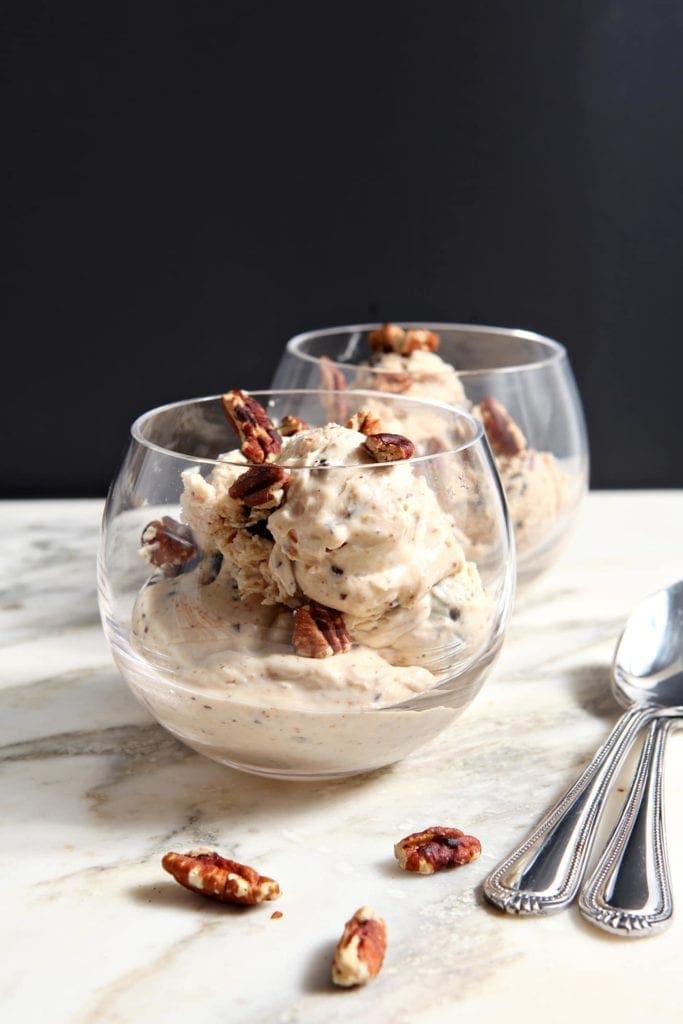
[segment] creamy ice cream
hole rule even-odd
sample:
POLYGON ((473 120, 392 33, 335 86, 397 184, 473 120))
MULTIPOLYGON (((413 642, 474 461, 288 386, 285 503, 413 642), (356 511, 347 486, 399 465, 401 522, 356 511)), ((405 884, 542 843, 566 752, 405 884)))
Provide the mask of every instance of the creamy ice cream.
POLYGON ((269 517, 268 525, 275 542, 270 562, 271 571, 283 597, 305 596, 342 612, 359 622, 375 621, 398 609, 412 609, 440 580, 462 570, 466 559, 456 539, 453 519, 442 511, 424 478, 418 475, 409 461, 378 466, 364 450, 365 435, 333 423, 321 429, 302 433, 285 440, 278 463, 285 466, 328 466, 353 467, 350 471, 328 472, 317 470, 293 473, 283 505, 269 517))
MULTIPOLYGON (((358 743, 357 733, 342 742, 348 714, 356 726, 365 713, 402 704, 463 673, 463 691, 470 700, 472 683, 467 672, 492 645, 492 604, 483 587, 476 565, 466 559, 452 515, 443 509, 419 466, 408 458, 378 463, 369 448, 367 435, 352 427, 332 423, 283 437, 279 451, 270 453, 268 463, 255 469, 237 449, 221 457, 206 478, 198 467, 183 472, 182 519, 201 551, 188 571, 166 576, 155 547, 147 544, 144 555, 162 569, 140 591, 133 613, 132 631, 135 650, 190 695, 201 691, 202 705, 220 706, 220 719, 211 726, 221 732, 239 726, 241 743, 260 743, 265 731, 254 726, 269 722, 268 757, 275 768, 292 764, 294 742, 299 760, 315 749, 328 747, 333 717, 339 742, 358 743), (300 643, 297 631, 318 628, 318 646, 300 643), (342 638, 334 653, 326 648, 325 623, 342 638), (305 656, 300 652, 320 649, 331 656, 305 656), (260 480, 276 481, 253 496, 260 480), (256 482, 245 498, 247 474, 256 482), (293 715, 303 715, 294 732, 293 715)), ((402 746, 413 729, 386 716, 375 720, 378 764, 402 755, 402 746)), ((437 701, 419 728, 436 731, 456 712, 437 701)))
MULTIPOLYGON (((544 543, 547 538, 555 533, 556 526, 567 506, 571 490, 569 478, 552 453, 538 451, 528 446, 525 438, 505 409, 491 398, 472 406, 456 370, 438 355, 439 339, 436 333, 422 329, 404 329, 392 324, 386 324, 370 334, 368 339, 373 351, 372 361, 360 369, 354 387, 399 392, 408 396, 426 398, 463 406, 483 422, 495 459, 508 504, 518 556, 523 556, 544 543), (507 417, 510 443, 505 443, 496 428, 500 416, 507 417), (486 405, 493 402, 498 407, 496 421, 486 415, 486 405)), ((475 508, 461 524, 473 545, 469 552, 482 551, 492 527, 475 508)), ((415 436, 426 437, 429 433, 424 414, 420 413, 414 428, 415 436)), ((403 428, 410 431, 412 425, 404 423, 403 428)))
POLYGON ((357 383, 358 388, 376 389, 408 394, 415 398, 425 398, 442 401, 456 405, 468 405, 465 391, 455 369, 447 363, 435 352, 416 349, 406 356, 395 352, 382 352, 373 360, 371 373, 360 371, 357 383))
POLYGON ((560 467, 555 457, 550 452, 539 452, 529 447, 519 453, 512 455, 499 454, 495 456, 498 469, 507 500, 518 552, 522 554, 531 550, 544 538, 553 533, 565 512, 570 488, 568 476, 560 467))

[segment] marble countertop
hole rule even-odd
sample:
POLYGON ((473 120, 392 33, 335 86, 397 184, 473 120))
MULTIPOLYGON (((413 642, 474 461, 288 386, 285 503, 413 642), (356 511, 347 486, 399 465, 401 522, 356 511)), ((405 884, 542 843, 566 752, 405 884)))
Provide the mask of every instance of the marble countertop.
POLYGON ((683 1018, 683 987, 678 983, 683 946, 683 741, 674 733, 669 746, 665 789, 676 915, 669 929, 655 938, 614 939, 583 922, 575 908, 545 919, 512 919, 484 904, 481 880, 524 836, 587 762, 619 714, 609 694, 609 665, 624 619, 640 598, 683 575, 683 492, 592 493, 576 534, 559 563, 517 605, 501 660, 481 693, 462 718, 422 751, 390 769, 344 781, 301 784, 273 782, 243 775, 203 759, 165 733, 134 700, 114 668, 99 626, 94 577, 100 502, 4 502, 0 610, 1 904, 3 913, 0 1003, 4 1022, 126 1022, 280 1024, 359 1021, 434 1024, 459 1017, 472 1022, 639 1020, 678 1021, 683 1018), (242 910, 204 901, 177 886, 159 867, 163 852, 210 844, 278 879, 285 893, 279 902, 242 910), (388 920, 389 944, 383 972, 363 990, 333 990, 328 982, 330 956, 345 920, 366 902, 388 920), (400 836, 434 823, 455 825, 481 838, 483 856, 468 867, 430 877, 404 875, 395 865, 391 847, 400 836))

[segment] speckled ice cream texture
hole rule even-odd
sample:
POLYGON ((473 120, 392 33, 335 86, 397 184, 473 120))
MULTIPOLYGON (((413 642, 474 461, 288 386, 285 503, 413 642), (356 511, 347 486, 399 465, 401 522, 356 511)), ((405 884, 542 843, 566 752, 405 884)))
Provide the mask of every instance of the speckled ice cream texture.
MULTIPOLYGON (((522 556, 543 545, 547 538, 554 535, 558 521, 566 511, 572 489, 570 478, 552 453, 526 448, 520 454, 511 456, 493 453, 506 496, 518 554, 522 556)), ((370 367, 360 369, 356 387, 372 388, 383 375, 403 375, 410 378, 410 384, 400 392, 408 397, 436 400, 470 409, 472 404, 455 369, 435 352, 417 350, 406 356, 391 352, 377 356, 370 367)), ((478 524, 470 520, 466 528, 473 543, 472 554, 481 551, 492 526, 482 521, 478 524)), ((424 439, 430 432, 425 414, 419 411, 413 434, 424 439)), ((412 424, 408 421, 402 425, 409 432, 412 424)), ((478 418, 477 407, 471 410, 478 418)))
MULTIPOLYGON (((132 615, 135 649, 170 678, 219 702, 221 718, 212 724, 197 710, 207 734, 233 723, 258 746, 267 733, 269 758, 285 763, 294 743, 323 749, 329 759, 331 744, 376 745, 378 763, 387 763, 386 750, 414 745, 415 723, 393 721, 386 709, 424 693, 471 664, 490 642, 493 611, 474 564, 466 560, 452 516, 442 509, 425 476, 409 461, 378 466, 364 450, 365 435, 335 424, 286 437, 277 463, 292 468, 284 502, 266 519, 271 538, 245 528, 243 508, 227 491, 247 467, 239 453, 228 453, 205 479, 198 468, 184 472, 182 510, 206 556, 219 552, 224 558, 217 578, 202 583, 201 569, 143 587, 132 615), (342 612, 354 645, 348 652, 321 659, 301 658, 292 648, 292 609, 311 599, 342 612)), ((420 728, 430 735, 456 714, 452 708, 435 707, 423 714, 420 728)), ((339 750, 340 771, 348 760, 339 750)))
POLYGON ((370 367, 361 368, 354 386, 358 388, 376 389, 378 379, 385 375, 389 377, 409 375, 411 384, 402 392, 413 398, 424 398, 441 401, 456 405, 467 405, 467 400, 464 388, 456 370, 436 353, 418 349, 407 355, 402 355, 396 352, 389 352, 378 355, 370 367))

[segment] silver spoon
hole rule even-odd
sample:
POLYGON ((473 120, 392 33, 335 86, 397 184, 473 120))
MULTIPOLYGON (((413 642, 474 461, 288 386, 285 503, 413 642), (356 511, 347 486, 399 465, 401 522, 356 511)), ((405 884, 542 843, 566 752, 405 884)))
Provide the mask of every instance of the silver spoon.
POLYGON ((622 812, 603 854, 580 896, 579 909, 587 920, 608 931, 629 936, 646 936, 661 930, 669 923, 673 910, 665 837, 662 796, 662 782, 665 744, 674 719, 683 715, 683 580, 665 590, 653 595, 639 606, 633 614, 633 628, 623 634, 615 664, 615 684, 617 699, 621 702, 644 699, 660 708, 659 716, 650 724, 632 784, 622 812))
MULTIPOLYGON (((683 580, 647 598, 629 617, 615 654, 611 687, 620 704, 633 705, 620 718, 609 736, 575 784, 548 813, 528 839, 489 875, 484 884, 484 894, 491 903, 513 914, 541 914, 561 910, 573 901, 581 884, 596 835, 598 822, 611 784, 641 728, 654 719, 683 716, 683 580)), ((671 898, 664 844, 661 810, 661 756, 665 731, 650 748, 656 758, 654 784, 643 789, 649 826, 645 831, 648 843, 658 833, 662 854, 639 859, 633 871, 642 879, 636 889, 648 892, 648 905, 658 900, 670 918, 671 898)), ((592 878, 593 885, 583 912, 592 917, 592 900, 610 899, 629 888, 624 884, 614 887, 614 869, 605 870, 602 860, 592 878)), ((631 844, 628 859, 620 858, 622 883, 636 846, 631 844)), ((646 777, 648 767, 641 760, 635 777, 646 777)), ((623 811, 636 803, 633 787, 623 811)), ((619 829, 617 825, 609 845, 616 845, 619 829)), ((610 904, 611 913, 624 909, 610 904)))

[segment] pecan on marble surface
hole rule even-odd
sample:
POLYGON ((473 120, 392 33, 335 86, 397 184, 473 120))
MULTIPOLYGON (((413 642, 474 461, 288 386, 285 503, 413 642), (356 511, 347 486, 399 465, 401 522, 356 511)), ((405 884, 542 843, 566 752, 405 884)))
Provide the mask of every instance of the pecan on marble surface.
POLYGON ((395 844, 394 853, 400 867, 407 871, 423 874, 432 874, 442 869, 464 865, 476 859, 481 854, 481 844, 477 838, 467 835, 457 828, 433 826, 423 831, 412 834, 395 844))
POLYGON ((369 907, 363 906, 346 922, 343 933, 335 950, 332 967, 332 982, 345 988, 364 984, 376 976, 382 967, 387 945, 387 931, 385 922, 369 907))
POLYGON ((276 899, 282 894, 277 882, 260 874, 252 868, 229 859, 208 848, 199 848, 184 854, 169 852, 162 859, 162 866, 181 885, 193 892, 218 901, 244 905, 251 905, 264 901, 276 899))

